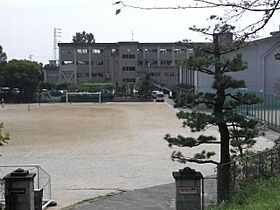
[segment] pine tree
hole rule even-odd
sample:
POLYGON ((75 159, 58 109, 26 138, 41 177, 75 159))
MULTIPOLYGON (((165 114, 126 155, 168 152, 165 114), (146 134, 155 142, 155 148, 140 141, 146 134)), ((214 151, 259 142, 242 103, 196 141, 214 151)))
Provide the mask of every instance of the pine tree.
POLYGON ((202 92, 194 94, 182 94, 176 101, 176 107, 183 107, 193 108, 203 104, 212 111, 208 113, 198 111, 195 109, 191 112, 180 111, 177 115, 178 118, 183 120, 183 126, 189 126, 192 132, 196 132, 205 131, 205 135, 201 135, 197 138, 191 137, 185 137, 181 135, 173 137, 166 133, 165 139, 170 147, 174 146, 183 147, 195 147, 204 144, 215 144, 220 146, 220 162, 210 159, 217 154, 212 151, 202 151, 196 154, 192 157, 186 157, 179 151, 172 152, 172 159, 184 163, 189 162, 193 162, 201 164, 210 163, 214 164, 218 166, 218 201, 229 200, 230 184, 230 171, 231 151, 233 155, 237 153, 243 155, 245 149, 251 148, 255 142, 254 138, 258 136, 258 131, 256 128, 257 121, 253 119, 249 119, 242 115, 236 112, 236 108, 241 105, 245 104, 249 105, 259 103, 260 99, 253 94, 248 92, 241 92, 237 90, 246 87, 244 81, 233 78, 228 74, 244 70, 246 66, 242 60, 242 56, 238 54, 232 59, 228 58, 227 54, 242 46, 243 42, 239 40, 235 42, 224 44, 219 41, 229 36, 234 28, 229 25, 216 25, 213 34, 209 33, 210 29, 199 29, 193 26, 192 30, 206 34, 211 34, 213 38, 213 43, 200 46, 197 50, 196 56, 190 57, 186 62, 188 69, 205 73, 209 75, 213 76, 212 92, 202 92), (207 129, 210 125, 217 126, 220 136, 219 140, 213 136, 207 135, 207 129))

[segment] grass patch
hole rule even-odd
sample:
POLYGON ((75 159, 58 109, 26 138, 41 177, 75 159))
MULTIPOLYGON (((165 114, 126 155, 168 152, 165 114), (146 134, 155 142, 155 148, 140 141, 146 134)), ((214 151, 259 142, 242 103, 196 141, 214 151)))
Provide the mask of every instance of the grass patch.
POLYGON ((215 207, 209 208, 207 210, 280 210, 280 195, 279 191, 280 187, 280 176, 275 176, 265 180, 258 180, 252 181, 248 183, 242 188, 240 192, 236 194, 231 202, 223 203, 215 207))

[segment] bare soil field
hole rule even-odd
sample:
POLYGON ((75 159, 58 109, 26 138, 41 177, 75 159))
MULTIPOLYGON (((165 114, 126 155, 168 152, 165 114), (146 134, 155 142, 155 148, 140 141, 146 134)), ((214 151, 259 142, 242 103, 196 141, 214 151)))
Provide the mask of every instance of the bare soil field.
MULTIPOLYGON (((121 190, 131 190, 173 182, 171 172, 186 166, 170 160, 171 150, 163 139, 165 133, 186 135, 191 133, 188 128, 182 128, 181 121, 177 119, 175 110, 165 103, 148 103, 137 103, 77 104, 32 104, 29 112, 26 104, 16 105, 8 105, 0 109, 0 122, 4 122, 5 129, 11 133, 11 141, 1 149, 0 165, 15 164, 40 164, 52 177, 52 197, 58 204, 57 210, 82 200, 121 190)), ((214 174, 213 165, 187 165, 201 171, 205 175, 214 174)), ((190 156, 204 147, 193 149, 183 149, 190 156)), ((207 131, 212 135, 218 135, 216 129, 211 128, 207 131)), ((217 151, 216 147, 207 145, 205 148, 217 151)), ((269 147, 269 142, 265 141, 269 147)))

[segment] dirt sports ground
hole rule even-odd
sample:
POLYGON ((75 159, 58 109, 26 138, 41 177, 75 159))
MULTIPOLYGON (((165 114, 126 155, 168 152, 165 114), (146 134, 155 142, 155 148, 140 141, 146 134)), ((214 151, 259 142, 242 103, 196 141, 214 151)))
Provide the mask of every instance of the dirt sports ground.
MULTIPOLYGON (((171 172, 185 166, 170 160, 170 155, 172 151, 162 137, 167 133, 174 135, 181 134, 190 134, 189 128, 182 128, 181 122, 175 117, 176 111, 166 103, 139 103, 73 104, 32 104, 28 112, 26 104, 16 105, 7 105, 0 109, 0 122, 4 122, 5 129, 11 133, 11 142, 0 149, 0 165, 17 164, 40 164, 52 177, 52 197, 58 204, 57 210, 82 200, 124 190, 131 190, 173 182, 171 172)), ((190 166, 202 171, 204 175, 214 174, 213 166, 209 165, 200 166, 188 164, 190 166)), ((203 148, 185 149, 186 153, 190 156, 203 148)), ((207 131, 212 135, 217 135, 217 129, 211 128, 207 131)), ((212 146, 207 145, 207 150, 211 147, 215 150, 212 146)))

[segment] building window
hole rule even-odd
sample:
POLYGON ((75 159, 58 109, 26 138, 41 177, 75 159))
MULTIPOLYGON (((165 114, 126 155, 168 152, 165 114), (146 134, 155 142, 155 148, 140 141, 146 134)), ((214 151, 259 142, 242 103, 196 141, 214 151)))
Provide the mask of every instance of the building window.
POLYGON ((280 60, 280 53, 278 53, 274 55, 275 59, 276 60, 280 60))
POLYGON ((61 50, 62 54, 72 54, 72 51, 70 50, 62 50, 62 52, 61 50))
POLYGON ((179 54, 177 53, 181 53, 181 49, 174 49, 174 53, 179 54))
POLYGON ((181 53, 186 53, 187 51, 187 49, 180 49, 181 51, 181 53))
POLYGON ((88 53, 88 49, 83 49, 85 48, 81 49, 77 49, 77 53, 80 54, 87 54, 88 53))
POLYGON ((187 50, 188 54, 193 55, 194 54, 194 50, 192 49, 187 49, 186 52, 187 50))
POLYGON ((158 50, 156 49, 151 49, 152 54, 153 53, 157 53, 158 50))
POLYGON ((164 76, 167 77, 174 77, 175 75, 175 73, 171 72, 168 72, 164 73, 164 76))
POLYGON ((135 78, 123 78, 123 82, 135 83, 136 79, 135 81, 135 78))
POLYGON ((100 66, 104 65, 104 61, 96 61, 91 63, 94 65, 99 66, 100 66))
POLYGON ((92 77, 97 77, 97 73, 92 73, 92 75, 91 73, 92 77))
POLYGON ((172 60, 161 60, 160 63, 162 66, 170 66, 172 64, 172 60))
POLYGON ((62 61, 62 65, 67 65, 74 64, 74 61, 72 60, 64 60, 66 61, 62 61))
POLYGON ((175 60, 175 64, 177 65, 181 64, 181 60, 175 60))
POLYGON ((77 77, 89 77, 89 73, 77 73, 77 77))
POLYGON ((122 57, 124 59, 134 59, 135 58, 135 54, 123 54, 122 57))
POLYGON ((146 60, 145 62, 146 66, 150 67, 151 66, 157 66, 158 63, 157 60, 149 60, 151 61, 146 60))
POLYGON ((98 75, 98 77, 104 77, 104 74, 102 73, 97 73, 98 75))
POLYGON ((147 53, 157 53, 158 50, 154 48, 155 49, 150 49, 146 48, 144 51, 147 53))
POLYGON ((160 73, 158 72, 152 72, 150 73, 151 77, 159 77, 160 75, 160 73))
POLYGON ((162 54, 166 54, 167 53, 167 49, 160 49, 160 53, 162 54))
POLYGON ((122 69, 124 71, 135 71, 135 67, 133 66, 123 66, 122 69))
POLYGON ((138 61, 138 66, 142 66, 143 65, 143 61, 138 61))
POLYGON ((103 53, 103 50, 101 49, 92 49, 92 54, 99 54, 103 53))
POLYGON ((89 61, 77 61, 77 65, 89 65, 89 61))

